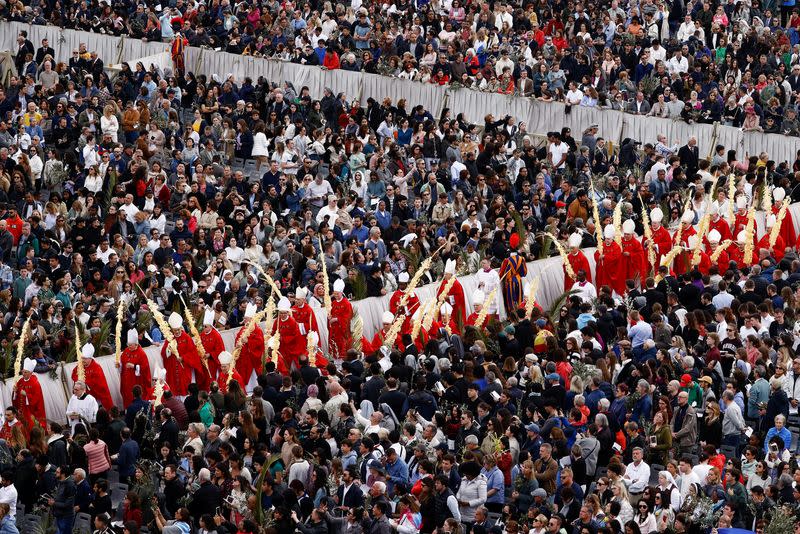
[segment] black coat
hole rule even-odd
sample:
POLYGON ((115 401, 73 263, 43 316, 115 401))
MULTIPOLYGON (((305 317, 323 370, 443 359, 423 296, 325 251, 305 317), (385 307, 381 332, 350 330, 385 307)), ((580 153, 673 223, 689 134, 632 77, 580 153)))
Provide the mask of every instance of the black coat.
POLYGON ((192 500, 189 506, 189 510, 192 516, 199 522, 199 518, 204 514, 216 509, 222 502, 222 498, 219 487, 209 482, 204 482, 196 491, 192 500))

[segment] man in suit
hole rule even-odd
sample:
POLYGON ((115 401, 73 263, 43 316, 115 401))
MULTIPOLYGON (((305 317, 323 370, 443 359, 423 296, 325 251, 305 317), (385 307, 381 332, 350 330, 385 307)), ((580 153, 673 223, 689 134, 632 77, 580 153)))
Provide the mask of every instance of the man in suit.
POLYGON ((678 156, 680 160, 680 164, 686 169, 686 175, 688 179, 692 180, 697 172, 699 167, 699 151, 696 137, 692 136, 688 140, 687 144, 680 148, 678 152, 678 156))
POLYGON ((650 111, 651 107, 649 102, 644 99, 644 95, 641 91, 637 92, 637 93, 634 101, 629 103, 627 107, 627 111, 632 114, 645 115, 650 111))
POLYGON ((373 519, 370 523, 368 528, 365 534, 391 534, 392 528, 389 522, 387 515, 390 509, 388 502, 376 502, 372 507, 372 511, 373 519))
POLYGON ((528 76, 527 70, 521 70, 519 80, 517 86, 518 93, 520 96, 527 97, 533 96, 534 91, 533 82, 528 76))
POLYGON ((49 55, 51 58, 55 59, 55 52, 53 48, 49 46, 49 42, 47 38, 43 38, 42 41, 42 46, 37 49, 35 56, 35 62, 38 64, 42 64, 45 57, 49 55))
POLYGON ((31 54, 31 58, 35 52, 34 47, 30 40, 27 39, 27 31, 20 31, 17 37, 18 48, 15 60, 15 65, 20 76, 24 75, 23 67, 28 60, 26 58, 27 54, 31 54))

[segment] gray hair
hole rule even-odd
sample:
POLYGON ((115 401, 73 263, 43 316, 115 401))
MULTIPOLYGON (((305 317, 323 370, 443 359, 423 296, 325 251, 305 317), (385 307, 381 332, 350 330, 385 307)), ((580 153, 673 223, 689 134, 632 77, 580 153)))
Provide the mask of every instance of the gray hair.
POLYGON ((386 494, 386 485, 384 482, 380 481, 375 481, 372 486, 373 488, 377 488, 382 494, 386 494))
POLYGON ((601 413, 597 413, 595 417, 595 424, 596 424, 601 427, 607 427, 608 425, 608 419, 606 415, 601 413))
POLYGON ((602 398, 598 403, 598 405, 601 409, 606 410, 610 407, 610 403, 609 399, 605 398, 602 398))
POLYGON ((640 379, 637 384, 637 387, 642 388, 643 388, 649 391, 650 387, 650 384, 644 379, 640 379))
POLYGON ((82 479, 82 480, 86 478, 86 472, 84 469, 80 468, 76 468, 73 472, 73 476, 77 475, 78 477, 82 479))
POLYGON ((203 468, 199 471, 198 475, 198 479, 201 483, 202 482, 210 481, 211 477, 211 473, 209 469, 207 468, 203 468))

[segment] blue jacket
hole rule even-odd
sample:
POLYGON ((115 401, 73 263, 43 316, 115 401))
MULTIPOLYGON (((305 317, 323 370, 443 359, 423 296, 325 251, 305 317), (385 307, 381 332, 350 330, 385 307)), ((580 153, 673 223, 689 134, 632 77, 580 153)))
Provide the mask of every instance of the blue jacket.
POLYGON ((19 530, 17 528, 15 524, 14 519, 9 516, 5 516, 0 522, 0 534, 19 534, 19 530))
POLYGON ((651 417, 652 409, 652 400, 650 395, 648 394, 639 399, 635 405, 632 412, 631 418, 630 420, 639 424, 641 420, 646 420, 651 417))
POLYGON ((407 486, 409 482, 409 470, 407 465, 403 459, 398 456, 396 460, 393 464, 387 462, 385 466, 387 474, 387 491, 390 495, 395 484, 402 484, 407 486))
POLYGON ((135 471, 135 466, 139 459, 140 453, 138 444, 133 439, 128 439, 122 443, 118 455, 116 462, 119 468, 119 472, 121 476, 133 476, 135 471))
POLYGON ((765 453, 769 454, 769 443, 771 439, 775 436, 780 437, 784 442, 784 448, 787 449, 791 447, 791 440, 792 438, 791 433, 788 428, 784 426, 780 431, 777 431, 775 427, 770 428, 767 433, 764 442, 764 449, 765 453))

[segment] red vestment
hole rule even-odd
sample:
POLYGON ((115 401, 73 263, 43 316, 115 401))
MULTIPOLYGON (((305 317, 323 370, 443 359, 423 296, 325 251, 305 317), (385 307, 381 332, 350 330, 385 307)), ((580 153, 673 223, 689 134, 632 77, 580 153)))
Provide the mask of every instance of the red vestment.
POLYGON ((279 357, 277 367, 279 372, 285 375, 290 372, 293 364, 299 368, 299 356, 305 353, 307 348, 307 340, 305 336, 301 334, 297 321, 290 314, 284 321, 279 317, 274 326, 273 335, 278 328, 280 335, 279 357))
POLYGON ((123 407, 128 407, 133 400, 133 395, 132 390, 135 385, 141 386, 143 394, 151 384, 151 372, 148 359, 146 354, 139 344, 135 349, 129 345, 120 355, 120 391, 123 401, 123 407), (134 368, 128 368, 128 364, 132 364, 134 368), (137 371, 136 367, 138 367, 138 376, 137 371))
POLYGON ((779 232, 775 242, 774 247, 770 248, 769 242, 770 238, 770 232, 767 232, 758 242, 754 251, 756 254, 761 249, 771 250, 776 262, 780 262, 785 255, 785 251, 786 247, 785 242, 779 232))
POLYGON ((758 257, 754 251, 751 258, 749 263, 744 261, 744 249, 736 245, 732 245, 727 251, 729 256, 730 261, 735 261, 739 268, 752 265, 758 262, 758 257))
POLYGON ((735 217, 734 229, 732 233, 734 237, 738 236, 740 231, 745 230, 747 224, 748 218, 748 212, 745 210, 743 214, 740 212, 736 212, 735 217))
MULTIPOLYGON (((221 368, 219 368, 216 375, 216 380, 219 386, 219 391, 224 395, 228 390, 228 372, 223 372, 221 368)), ((234 370, 230 379, 238 382, 242 391, 244 391, 246 383, 242 378, 240 374, 234 369, 234 370)))
POLYGON ((26 431, 25 426, 19 419, 15 419, 13 424, 9 425, 8 421, 4 421, 0 430, 0 438, 12 445, 16 444, 16 439, 13 435, 13 427, 22 424, 21 430, 23 435, 28 436, 29 432, 26 431))
MULTIPOLYGON (((674 259, 673 268, 676 274, 683 274, 691 270, 690 259, 691 261, 691 256, 687 257, 683 252, 674 259)), ((692 226, 688 226, 681 234, 679 243, 674 244, 689 248, 688 241, 689 237, 696 235, 696 231, 692 226)), ((677 237, 678 230, 677 229, 673 239, 677 237)))
MULTIPOLYGON (((585 255, 582 251, 578 250, 577 252, 567 254, 567 258, 572 268, 573 272, 577 275, 579 270, 584 270, 586 273, 586 280, 590 282, 592 281, 592 277, 590 265, 585 255)), ((562 268, 564 272, 564 290, 568 292, 576 281, 567 275, 566 267, 562 265, 562 268)))
POLYGON ((264 354, 264 337, 263 332, 258 325, 254 328, 247 339, 242 342, 241 338, 247 327, 243 326, 237 333, 235 343, 235 347, 243 343, 238 357, 235 363, 236 370, 245 381, 243 387, 248 383, 254 370, 258 376, 262 371, 262 358, 264 354))
POLYGON ((651 270, 657 271, 657 266, 660 265, 661 259, 664 256, 671 250, 673 238, 667 229, 662 225, 657 229, 652 230, 653 240, 655 246, 656 266, 650 266, 647 252, 648 247, 643 247, 645 251, 645 256, 648 266, 648 271, 651 270))
POLYGON ((44 400, 40 383, 36 374, 32 374, 27 381, 22 376, 16 383, 12 397, 12 404, 17 409, 20 420, 24 422, 26 432, 24 433, 28 436, 30 429, 37 425, 44 428, 47 420, 44 400), (25 395, 20 394, 24 391, 25 395))
MULTIPOLYGON (((171 354, 167 355, 169 345, 165 340, 161 352, 163 365, 167 372, 166 381, 170 386, 173 393, 177 396, 184 396, 188 394, 188 384, 191 383, 192 374, 192 370, 202 366, 199 355, 192 339, 188 334, 182 332, 175 338, 178 354, 171 354), (179 356, 183 361, 178 360, 179 356)), ((199 371, 205 372, 204 368, 199 371)))
MULTIPOLYGON (((318 368, 323 376, 328 376, 327 365, 328 367, 329 362, 320 348, 316 346, 316 349, 312 351, 313 353, 313 359, 314 367, 318 368)), ((312 359, 312 355, 309 353, 309 364, 311 364, 312 359)))
POLYGON ((328 353, 335 359, 343 359, 347 351, 352 348, 353 342, 352 333, 350 325, 353 314, 352 304, 344 297, 339 300, 332 299, 331 308, 331 312, 329 318, 329 348, 328 353))
POLYGON ((419 299, 413 292, 409 297, 402 309, 399 309, 399 304, 404 293, 404 290, 396 290, 390 298, 389 309, 395 316, 399 313, 403 313, 405 317, 403 325, 401 328, 401 334, 409 334, 413 328, 413 322, 412 317, 420 305, 419 299))
MULTIPOLYGON (((444 336, 446 332, 445 325, 439 320, 435 320, 431 322, 431 326, 427 333, 428 333, 429 338, 438 339, 444 336)), ((448 324, 450 328, 452 334, 460 335, 461 334, 455 321, 452 315, 448 324)))
POLYGON ((720 273, 720 274, 724 274, 728 269, 730 259, 727 251, 723 250, 719 255, 716 262, 711 262, 711 256, 714 254, 715 250, 712 250, 709 245, 706 249, 711 265, 716 265, 720 273))
MULTIPOLYGON (((714 230, 718 231, 721 237, 720 243, 725 241, 729 239, 733 239, 729 224, 727 220, 721 217, 720 217, 715 221, 710 221, 708 231, 714 230)), ((708 232, 704 238, 704 239, 707 244, 707 240, 708 232)))
POLYGON ((623 262, 625 269, 625 280, 636 280, 638 276, 640 285, 644 285, 647 269, 644 250, 640 241, 636 238, 632 236, 629 238, 623 237, 622 242, 623 262))
MULTIPOLYGON (((462 286, 457 279, 453 284, 445 300, 447 302, 453 307, 452 316, 455 323, 463 324, 466 319, 466 308, 464 291, 462 286)), ((439 297, 448 281, 442 281, 437 291, 437 298, 439 297)))
POLYGON ((309 305, 304 303, 302 307, 296 306, 296 305, 291 308, 291 315, 297 323, 301 333, 304 336, 313 331, 318 333, 318 328, 316 318, 313 309, 309 305))
MULTIPOLYGON (((779 234, 787 246, 794 246, 796 242, 797 237, 794 229, 794 225, 791 211, 787 209, 786 213, 782 222, 779 234)), ((772 207, 772 213, 776 215, 776 219, 781 207, 775 203, 772 207)), ((785 200, 781 202, 786 202, 786 198, 785 200)))
MULTIPOLYGON (((375 352, 380 349, 383 344, 388 329, 383 328, 375 334, 371 343, 370 344, 370 349, 369 353, 375 352)), ((393 350, 396 348, 402 353, 404 350, 404 346, 401 339, 399 335, 395 339, 393 350)))
MULTIPOLYGON (((89 393, 96 399, 98 403, 108 410, 114 405, 103 369, 94 359, 90 364, 84 366, 85 382, 88 388, 89 393)), ((72 372, 72 379, 74 383, 78 380, 77 371, 77 365, 72 372)))
POLYGON ((200 338, 207 357, 208 371, 211 377, 216 377, 219 369, 219 364, 218 357, 220 353, 225 350, 224 343, 220 333, 216 328, 212 328, 207 334, 204 330, 200 332, 200 338))
POLYGON ((596 286, 598 289, 603 286, 607 285, 620 296, 624 295, 626 290, 625 281, 625 274, 624 259, 621 247, 613 240, 610 245, 604 245, 603 255, 601 259, 599 251, 595 251, 596 269, 596 286))
MULTIPOLYGON (((708 275, 711 264, 708 254, 701 250, 700 255, 700 260, 697 266, 700 272, 704 275, 708 275)), ((690 251, 690 256, 693 260, 694 255, 694 251, 690 251)))

